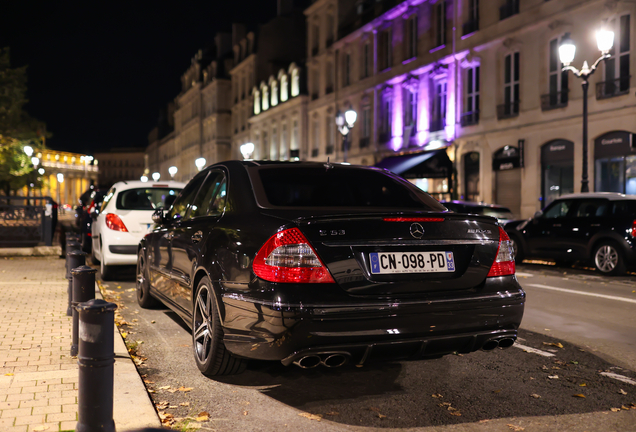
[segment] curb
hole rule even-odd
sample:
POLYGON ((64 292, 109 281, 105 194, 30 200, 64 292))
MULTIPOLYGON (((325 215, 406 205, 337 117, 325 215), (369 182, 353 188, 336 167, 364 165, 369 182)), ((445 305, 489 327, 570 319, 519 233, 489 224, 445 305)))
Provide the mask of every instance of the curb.
POLYGON ((38 257, 47 256, 62 256, 62 250, 60 246, 36 246, 34 247, 12 248, 0 248, 0 257, 23 257, 34 256, 38 257))

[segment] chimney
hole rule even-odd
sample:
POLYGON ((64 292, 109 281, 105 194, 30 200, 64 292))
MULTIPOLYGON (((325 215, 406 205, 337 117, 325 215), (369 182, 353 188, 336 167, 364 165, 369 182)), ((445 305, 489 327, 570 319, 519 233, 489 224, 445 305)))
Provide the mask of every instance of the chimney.
POLYGON ((232 34, 226 33, 217 33, 215 36, 215 42, 217 54, 217 58, 221 58, 228 54, 232 52, 232 34))
POLYGON ((246 35, 246 26, 243 24, 237 23, 233 23, 232 26, 232 46, 239 44, 239 43, 246 35))
POLYGON ((292 13, 293 11, 293 0, 277 0, 277 15, 280 16, 288 15, 292 13))

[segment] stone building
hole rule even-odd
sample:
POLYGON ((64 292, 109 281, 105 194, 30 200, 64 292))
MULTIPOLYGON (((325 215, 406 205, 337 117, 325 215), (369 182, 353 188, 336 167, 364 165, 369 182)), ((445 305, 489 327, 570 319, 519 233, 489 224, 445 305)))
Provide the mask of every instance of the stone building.
POLYGON ((143 175, 145 166, 144 162, 145 148, 134 148, 113 148, 106 152, 95 153, 94 157, 98 161, 99 165, 98 185, 102 187, 108 187, 119 181, 138 180, 143 175))
POLYGON ((98 167, 99 161, 91 156, 76 153, 62 152, 43 148, 33 155, 39 159, 38 175, 41 180, 39 191, 35 191, 34 195, 49 196, 62 205, 67 204, 71 206, 77 205, 79 197, 92 185, 98 183, 98 172, 102 171, 98 167))
POLYGON ((348 162, 390 167, 438 198, 456 198, 505 204, 519 217, 528 217, 560 194, 579 190, 582 173, 582 89, 577 77, 561 72, 557 46, 568 35, 578 43, 574 65, 580 67, 586 59, 590 65, 600 56, 593 33, 603 25, 616 32, 612 57, 603 63, 590 80, 588 162, 591 190, 636 193, 636 121, 635 86, 629 72, 636 67, 630 47, 634 46, 636 4, 630 1, 582 0, 408 0, 403 2, 366 0, 317 0, 305 10, 308 32, 307 50, 308 88, 308 144, 311 148, 309 159, 322 160, 329 156, 340 161, 344 157, 334 123, 334 114, 352 107, 359 115, 352 133, 348 162))

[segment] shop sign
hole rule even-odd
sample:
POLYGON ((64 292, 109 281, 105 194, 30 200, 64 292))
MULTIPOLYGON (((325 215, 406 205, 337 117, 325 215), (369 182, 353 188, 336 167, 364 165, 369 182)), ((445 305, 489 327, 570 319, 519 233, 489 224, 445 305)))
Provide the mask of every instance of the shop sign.
POLYGON ((552 164, 550 163, 573 161, 574 155, 574 146, 573 142, 565 140, 554 140, 542 146, 541 151, 541 160, 542 164, 552 164))
POLYGON ((493 155, 493 170, 498 171, 507 170, 522 167, 521 160, 520 152, 518 148, 513 146, 506 146, 496 151, 493 155))
POLYGON ((634 143, 634 134, 623 131, 615 131, 604 134, 595 140, 595 158, 601 158, 606 157, 626 155, 636 151, 636 143, 634 143))

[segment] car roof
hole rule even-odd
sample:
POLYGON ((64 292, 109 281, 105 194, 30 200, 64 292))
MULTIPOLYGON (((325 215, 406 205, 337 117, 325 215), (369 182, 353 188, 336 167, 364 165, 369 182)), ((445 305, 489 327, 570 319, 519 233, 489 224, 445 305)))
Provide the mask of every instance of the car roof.
POLYGON ((629 195, 611 192, 590 192, 586 193, 579 193, 569 194, 563 195, 558 198, 559 200, 564 199, 580 199, 599 198, 606 199, 611 201, 620 200, 636 200, 636 195, 629 195))
POLYGON ((443 200, 439 202, 443 204, 449 203, 456 204, 458 204, 473 207, 480 207, 498 209, 504 209, 510 211, 508 208, 502 205, 485 203, 456 200, 448 201, 443 200))
POLYGON ((116 183, 111 186, 111 188, 116 188, 118 192, 125 190, 137 188, 150 187, 150 188, 155 187, 180 188, 184 188, 187 183, 178 182, 174 181, 144 182, 137 180, 133 181, 121 181, 116 183))

